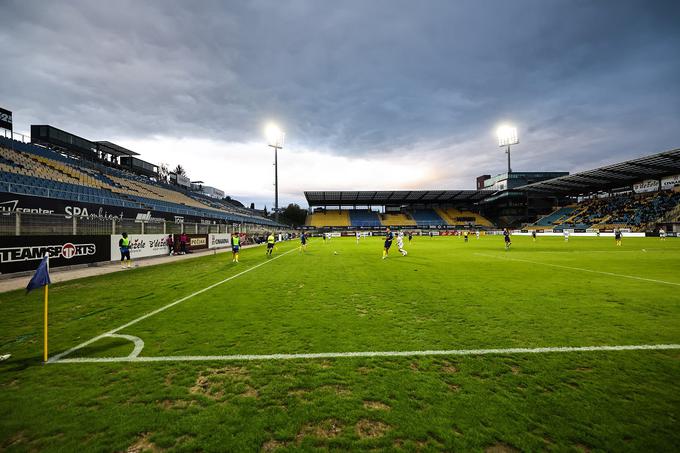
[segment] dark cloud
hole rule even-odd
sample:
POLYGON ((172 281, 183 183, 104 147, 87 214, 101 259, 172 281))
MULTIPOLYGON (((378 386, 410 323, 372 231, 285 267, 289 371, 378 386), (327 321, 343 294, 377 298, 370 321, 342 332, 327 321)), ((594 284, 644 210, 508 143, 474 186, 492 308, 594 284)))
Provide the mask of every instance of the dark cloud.
POLYGON ((3 2, 0 23, 3 74, 0 101, 15 112, 16 123, 50 123, 92 138, 168 136, 200 136, 230 142, 259 141, 264 120, 276 119, 286 127, 290 144, 342 154, 434 153, 455 172, 459 158, 489 153, 473 162, 491 167, 465 170, 480 173, 503 169, 503 158, 497 159, 492 130, 501 119, 519 124, 523 141, 516 155, 518 169, 577 169, 677 146, 680 114, 680 61, 676 56, 680 43, 680 4, 675 1, 557 0, 509 1, 360 1, 146 2, 126 1, 106 3, 86 1, 52 2, 19 0, 3 2))

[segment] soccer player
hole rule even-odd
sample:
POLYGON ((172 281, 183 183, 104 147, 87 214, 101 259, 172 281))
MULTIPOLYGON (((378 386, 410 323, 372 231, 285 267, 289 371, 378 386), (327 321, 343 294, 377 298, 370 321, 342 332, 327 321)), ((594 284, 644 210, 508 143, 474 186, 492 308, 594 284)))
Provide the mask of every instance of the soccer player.
POLYGON ((274 250, 275 241, 275 237, 273 233, 270 233, 267 238, 267 248, 266 255, 270 257, 272 256, 273 248, 274 250))
POLYGON ((302 252, 306 251, 307 242, 307 238, 305 233, 303 231, 300 236, 300 252, 302 252))
POLYGON ((466 243, 468 242, 468 238, 469 232, 466 230, 464 233, 464 242, 466 243))
POLYGON ((413 236, 413 232, 411 231, 409 231, 408 236, 409 245, 411 243, 413 236))
POLYGON ((240 242, 240 238, 238 234, 232 234, 231 238, 232 254, 232 262, 234 263, 238 263, 239 261, 240 242))
POLYGON ((383 259, 387 258, 394 236, 389 227, 387 227, 386 232, 384 246, 383 254, 382 259, 383 259))
POLYGON ((565 229, 563 232, 565 242, 567 242, 569 241, 569 237, 570 233, 569 231, 565 229))
POLYGON ((532 234, 531 232, 533 242, 537 241, 536 240, 537 234, 536 235, 536 230, 532 230, 532 234))
POLYGON ((664 229, 662 228, 660 228, 659 231, 659 236, 661 241, 665 241, 666 237, 666 233, 664 229))
POLYGON ((503 231, 505 246, 505 250, 508 251, 511 245, 510 233, 508 229, 507 228, 503 231))
POLYGON ((121 254, 121 267, 126 268, 124 261, 127 257, 127 268, 131 268, 130 245, 130 240, 127 233, 123 232, 120 240, 119 241, 119 246, 121 254))
POLYGON ((616 244, 617 246, 621 246, 622 244, 622 234, 620 230, 619 229, 615 229, 615 232, 614 232, 616 244))
POLYGON ((407 255, 407 251, 403 248, 404 245, 403 240, 404 234, 400 231, 397 236, 397 245, 399 252, 403 255, 401 256, 405 256, 407 255))
POLYGON ((356 231, 356 242, 358 246, 360 240, 361 234, 359 231, 356 231))
POLYGON ((480 231, 478 230, 476 230, 476 239, 479 240, 480 238, 480 231))

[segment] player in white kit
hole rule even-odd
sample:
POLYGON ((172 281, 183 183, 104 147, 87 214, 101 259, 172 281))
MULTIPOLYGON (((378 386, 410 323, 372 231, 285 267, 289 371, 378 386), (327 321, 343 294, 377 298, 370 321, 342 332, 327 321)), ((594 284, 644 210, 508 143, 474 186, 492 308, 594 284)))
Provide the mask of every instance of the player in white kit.
POLYGON ((397 243, 398 251, 403 255, 401 256, 406 256, 407 252, 404 248, 403 238, 404 236, 402 232, 400 232, 397 237, 397 243))

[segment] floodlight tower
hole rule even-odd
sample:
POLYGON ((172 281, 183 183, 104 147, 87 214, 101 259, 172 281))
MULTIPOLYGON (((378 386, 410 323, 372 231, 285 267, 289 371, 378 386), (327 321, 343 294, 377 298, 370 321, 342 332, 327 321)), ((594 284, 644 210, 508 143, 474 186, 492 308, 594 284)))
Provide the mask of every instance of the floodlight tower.
POLYGON ((278 194, 278 167, 277 156, 278 150, 283 148, 283 144, 285 135, 283 131, 275 124, 269 124, 265 130, 268 142, 268 146, 274 148, 275 152, 274 168, 275 170, 275 203, 274 208, 275 216, 275 220, 278 224, 279 217, 278 194))
POLYGON ((511 149, 511 145, 518 144, 519 142, 517 128, 513 126, 507 125, 501 125, 497 130, 498 141, 499 143, 499 147, 507 147, 506 151, 508 158, 508 174, 512 173, 511 172, 511 159, 510 155, 511 149))

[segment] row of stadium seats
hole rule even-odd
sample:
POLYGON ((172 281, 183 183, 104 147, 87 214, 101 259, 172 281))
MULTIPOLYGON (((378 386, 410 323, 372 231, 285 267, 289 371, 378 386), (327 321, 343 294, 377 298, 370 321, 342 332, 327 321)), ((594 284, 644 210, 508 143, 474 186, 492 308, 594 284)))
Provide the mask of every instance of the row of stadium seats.
POLYGON ((400 213, 387 213, 381 214, 375 211, 365 209, 335 210, 319 210, 307 216, 306 226, 319 227, 377 227, 388 226, 401 227, 406 226, 419 227, 442 226, 476 226, 493 227, 492 223, 482 216, 476 213, 454 209, 436 209, 417 209, 400 213))
POLYGON ((538 227, 597 228, 601 229, 622 228, 645 229, 660 221, 665 214, 677 208, 680 203, 680 191, 675 190, 641 194, 628 193, 609 197, 587 199, 575 206, 561 208, 538 220, 533 226, 538 227))
POLYGON ((49 149, 0 137, 0 190, 28 195, 110 205, 157 210, 179 214, 235 221, 241 221, 268 224, 274 223, 249 210, 227 203, 210 203, 207 197, 191 196, 189 192, 180 190, 176 187, 139 176, 121 169, 107 166, 97 163, 75 160, 49 149))

